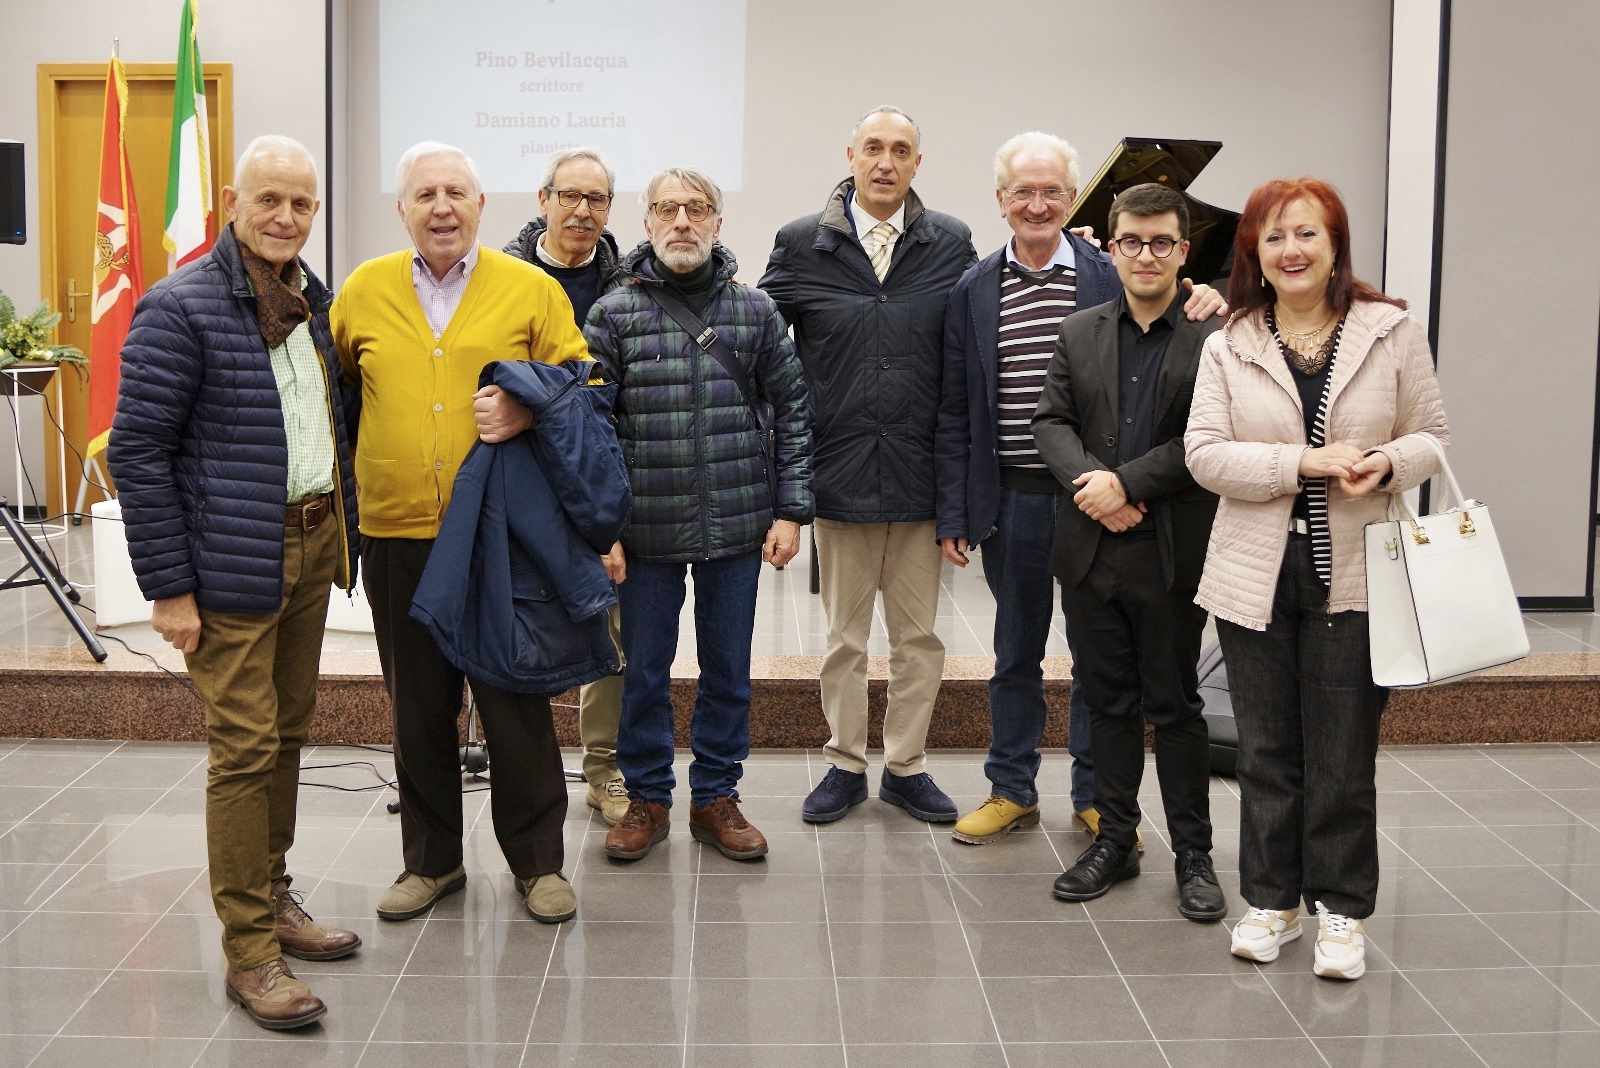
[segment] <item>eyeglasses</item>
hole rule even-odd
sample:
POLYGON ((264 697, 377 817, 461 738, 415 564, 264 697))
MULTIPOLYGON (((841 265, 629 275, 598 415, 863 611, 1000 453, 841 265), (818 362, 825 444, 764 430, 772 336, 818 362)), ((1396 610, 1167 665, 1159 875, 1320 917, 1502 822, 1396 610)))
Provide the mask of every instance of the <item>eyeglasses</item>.
POLYGON ((1013 204, 1028 203, 1039 197, 1048 205, 1065 203, 1070 200, 1075 191, 1054 187, 1039 188, 1017 187, 1005 191, 1006 199, 1013 204))
POLYGON ((1159 259, 1168 258, 1180 242, 1173 238, 1164 235, 1145 241, 1130 234, 1113 240, 1112 244, 1126 257, 1132 259, 1141 255, 1144 247, 1148 245, 1153 256, 1159 259))
POLYGON ((599 214, 607 212, 614 198, 612 194, 586 193, 572 189, 554 190, 557 201, 562 207, 571 208, 576 208, 581 201, 585 201, 592 213, 599 214))
POLYGON ((714 206, 703 200, 696 199, 685 202, 679 202, 667 200, 658 201, 649 205, 649 210, 659 221, 672 222, 676 221, 680 209, 686 212, 691 222, 702 222, 712 215, 714 206))

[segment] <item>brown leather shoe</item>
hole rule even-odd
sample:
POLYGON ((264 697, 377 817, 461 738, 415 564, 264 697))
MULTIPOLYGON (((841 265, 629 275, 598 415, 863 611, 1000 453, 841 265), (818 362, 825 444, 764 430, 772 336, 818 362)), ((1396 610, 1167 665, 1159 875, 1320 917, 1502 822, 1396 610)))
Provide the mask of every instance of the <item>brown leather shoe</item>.
POLYGON ((303 1027, 320 1020, 326 1013, 326 1005, 311 992, 307 985, 295 977, 282 958, 276 958, 257 967, 244 970, 228 969, 225 980, 225 989, 228 997, 239 1005, 248 1016, 262 1027, 271 1030, 288 1030, 303 1027))
POLYGON ((276 936, 283 952, 300 959, 314 961, 329 961, 343 958, 355 952, 361 944, 360 936, 352 931, 320 926, 302 908, 303 897, 289 889, 289 882, 286 878, 273 884, 276 936))
POLYGON ((647 855, 654 845, 667 837, 670 829, 670 812, 664 805, 632 798, 621 820, 607 832, 604 852, 613 859, 631 861, 640 859, 647 855))
POLYGON ((730 859, 739 860, 753 860, 766 856, 768 844, 761 832, 746 820, 733 796, 715 798, 708 806, 690 809, 690 831, 693 838, 711 846, 730 859))

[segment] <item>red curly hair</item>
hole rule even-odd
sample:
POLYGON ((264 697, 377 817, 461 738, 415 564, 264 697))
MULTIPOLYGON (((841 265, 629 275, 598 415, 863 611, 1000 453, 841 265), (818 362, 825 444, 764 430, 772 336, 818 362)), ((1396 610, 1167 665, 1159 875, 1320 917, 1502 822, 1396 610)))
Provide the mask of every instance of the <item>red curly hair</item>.
POLYGON ((1229 279, 1228 302, 1236 314, 1248 314, 1268 307, 1276 299, 1273 287, 1264 281, 1258 249, 1259 237, 1269 221, 1293 200, 1307 199, 1321 206, 1336 259, 1327 284, 1327 302, 1338 315, 1343 316, 1354 300, 1380 301, 1406 309, 1406 301, 1385 294, 1353 276, 1348 214, 1336 190, 1329 184, 1313 177, 1292 179, 1274 179, 1254 189, 1247 200, 1236 231, 1232 272, 1229 279))

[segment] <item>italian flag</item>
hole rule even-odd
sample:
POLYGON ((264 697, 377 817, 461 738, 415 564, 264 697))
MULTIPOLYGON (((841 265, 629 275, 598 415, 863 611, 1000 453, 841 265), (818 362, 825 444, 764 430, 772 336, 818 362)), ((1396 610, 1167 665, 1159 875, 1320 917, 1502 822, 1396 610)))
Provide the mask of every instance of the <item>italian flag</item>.
POLYGON ((197 41, 196 0, 183 0, 180 28, 163 242, 169 254, 169 270, 178 268, 210 250, 216 233, 209 160, 209 139, 202 64, 197 41))

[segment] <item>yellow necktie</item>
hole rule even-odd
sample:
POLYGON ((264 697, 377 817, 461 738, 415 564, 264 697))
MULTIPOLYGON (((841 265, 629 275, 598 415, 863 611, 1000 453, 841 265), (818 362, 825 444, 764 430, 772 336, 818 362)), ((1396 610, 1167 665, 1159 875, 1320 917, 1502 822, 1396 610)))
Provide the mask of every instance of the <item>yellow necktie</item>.
POLYGON ((870 263, 878 279, 882 283, 889 269, 894 238, 897 232, 894 226, 887 222, 880 222, 869 231, 869 236, 875 240, 869 252, 870 263))

